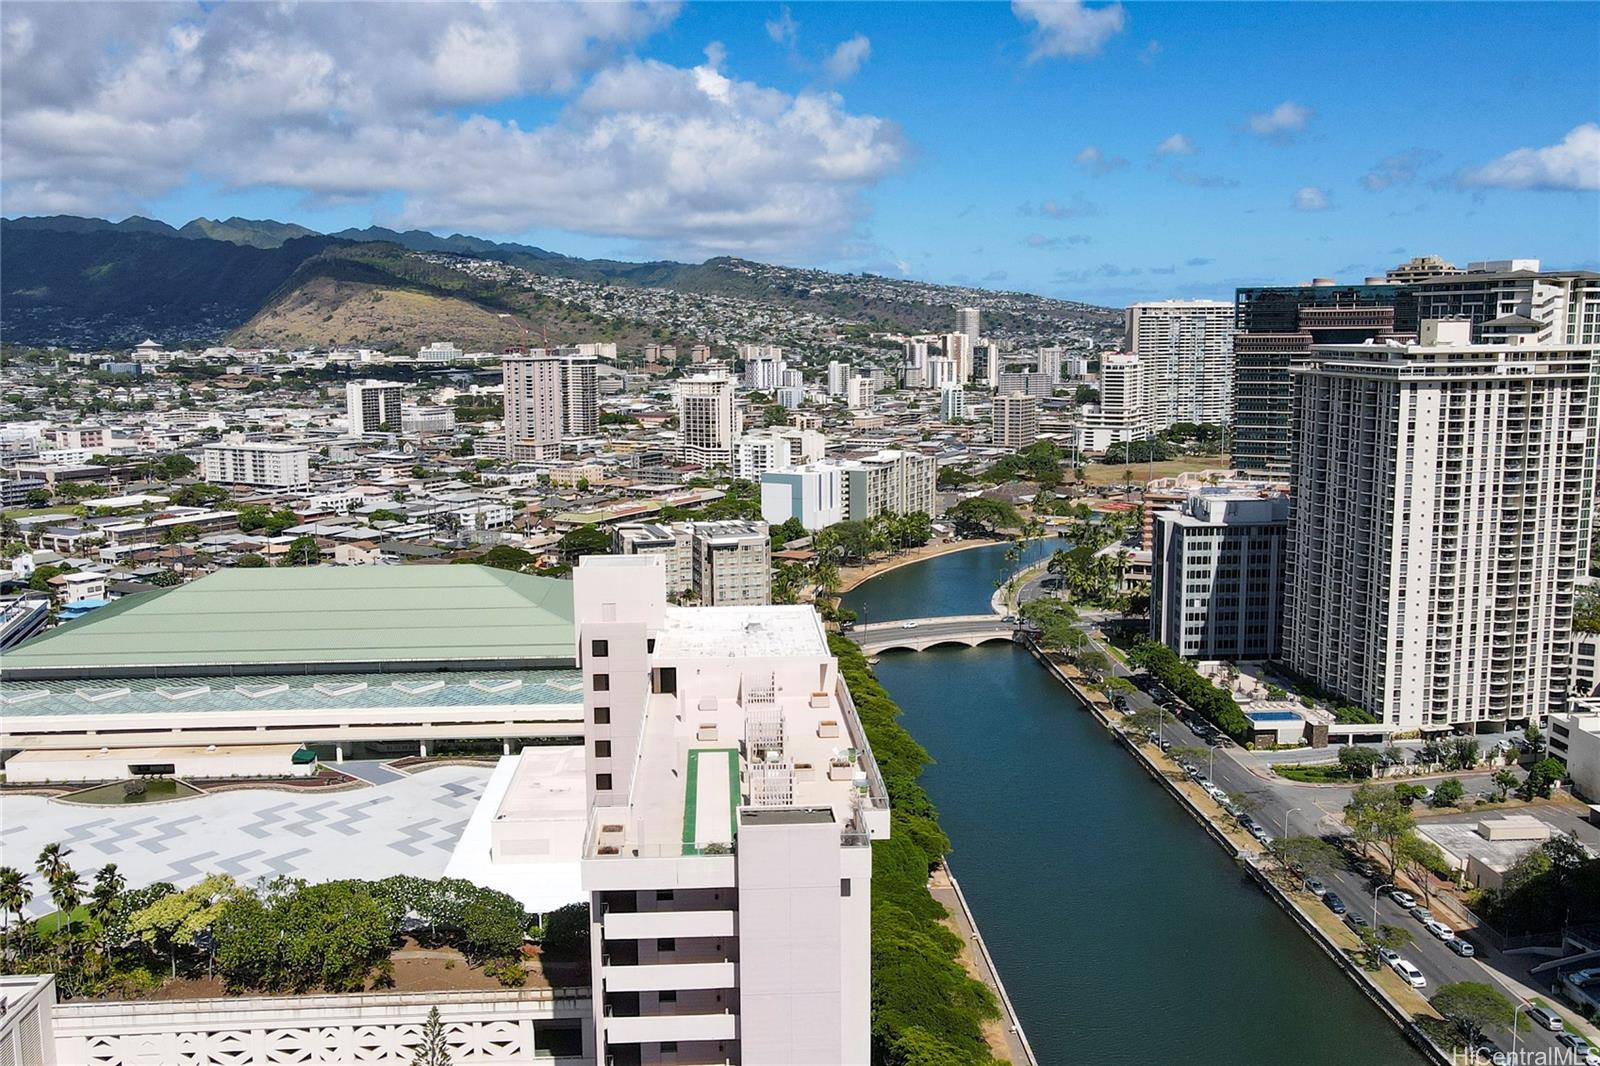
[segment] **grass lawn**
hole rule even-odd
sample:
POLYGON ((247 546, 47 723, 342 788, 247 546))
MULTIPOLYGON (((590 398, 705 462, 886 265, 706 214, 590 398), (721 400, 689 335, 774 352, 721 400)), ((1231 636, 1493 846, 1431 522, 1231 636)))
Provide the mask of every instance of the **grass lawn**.
POLYGON ((1134 484, 1141 484, 1151 477, 1158 478, 1173 477, 1183 473, 1203 471, 1209 469, 1226 469, 1231 467, 1230 459, 1225 456, 1195 456, 1153 463, 1114 464, 1088 463, 1083 466, 1083 480, 1092 485, 1109 485, 1123 483, 1126 471, 1134 484))
POLYGON ((1352 780, 1347 770, 1337 764, 1316 764, 1306 765, 1284 764, 1275 764, 1271 767, 1277 775, 1285 779, 1302 783, 1322 784, 1347 783, 1352 780))
MULTIPOLYGON (((39 933, 46 934, 53 932, 62 921, 62 913, 58 910, 42 917, 36 921, 35 926, 39 933)), ((75 926, 81 925, 88 920, 88 912, 85 906, 80 905, 72 913, 72 921, 75 926)))
POLYGON ((22 507, 6 509, 0 513, 7 518, 22 518, 56 514, 65 515, 76 515, 73 506, 49 506, 42 508, 34 508, 22 507))

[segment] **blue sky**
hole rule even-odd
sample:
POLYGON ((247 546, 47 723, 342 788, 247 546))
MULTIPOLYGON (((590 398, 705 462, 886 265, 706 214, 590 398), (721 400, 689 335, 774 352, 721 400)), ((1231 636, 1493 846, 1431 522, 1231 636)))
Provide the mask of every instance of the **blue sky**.
POLYGON ((1226 296, 1239 284, 1376 273, 1412 254, 1435 253, 1454 260, 1535 255, 1550 265, 1600 267, 1600 12, 1596 4, 1083 4, 1013 3, 606 6, 325 5, 284 15, 230 7, 7 4, 0 195, 5 213, 148 214, 178 223, 196 215, 285 218, 326 230, 375 222, 530 241, 571 254, 699 259, 714 253, 1024 290, 1110 303, 1161 296, 1226 296), (49 47, 83 69, 34 62, 49 47), (61 19, 63 5, 96 17, 61 19))

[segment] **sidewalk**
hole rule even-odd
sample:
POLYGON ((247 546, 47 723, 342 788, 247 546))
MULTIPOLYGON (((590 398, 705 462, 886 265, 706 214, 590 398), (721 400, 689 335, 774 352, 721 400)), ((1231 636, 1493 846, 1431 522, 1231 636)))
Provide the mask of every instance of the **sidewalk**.
POLYGON ((949 911, 949 924, 962 940, 963 948, 960 961, 965 969, 994 992, 1001 1006, 1001 1019, 984 1023, 984 1034, 995 1057, 1006 1059, 1015 1066, 1033 1066, 1037 1064, 1013 1009, 973 922, 957 885, 944 866, 934 870, 929 883, 929 893, 949 911))

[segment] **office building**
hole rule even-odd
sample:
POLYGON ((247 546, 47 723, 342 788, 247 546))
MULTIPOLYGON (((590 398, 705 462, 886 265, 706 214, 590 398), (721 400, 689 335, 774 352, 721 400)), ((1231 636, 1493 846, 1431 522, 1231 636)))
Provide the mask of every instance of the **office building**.
POLYGON ((792 518, 797 519, 808 532, 814 532, 844 520, 846 506, 844 472, 837 463, 816 462, 784 470, 765 473, 760 477, 762 518, 774 527, 792 518))
POLYGON ((1386 272, 1384 280, 1389 283, 1403 285, 1434 277, 1464 273, 1465 272, 1437 256, 1428 255, 1415 257, 1386 272))
POLYGON ((823 459, 827 441, 826 435, 816 429, 802 428, 796 425, 771 427, 766 431, 766 435, 780 439, 785 443, 789 451, 789 465, 797 466, 823 459))
POLYGON ((1419 318, 1464 318, 1471 321, 1484 339, 1510 339, 1547 345, 1600 344, 1600 273, 1587 271, 1541 272, 1539 260, 1515 259, 1469 263, 1465 272, 1419 279, 1413 286, 1419 318))
POLYGON ((346 413, 348 432, 358 435, 381 432, 398 432, 402 424, 402 400, 404 385, 397 383, 369 380, 346 383, 346 413))
POLYGON ((1284 609, 1283 658, 1299 674, 1376 714, 1388 728, 1436 730, 1477 725, 1518 723, 1564 710, 1573 678, 1572 627, 1576 577, 1585 567, 1591 534, 1600 397, 1595 343, 1548 343, 1534 340, 1536 325, 1505 337, 1506 323, 1427 320, 1421 323, 1420 342, 1321 346, 1294 367, 1293 450, 1294 477, 1284 609))
POLYGON ((1123 444, 1147 439, 1149 434, 1145 365, 1137 356, 1120 353, 1104 353, 1101 358, 1099 403, 1083 410, 1077 432, 1079 449, 1088 452, 1103 452, 1115 444, 1123 444))
POLYGON ((1233 397, 1233 359, 1232 340, 1234 312, 1233 303, 1207 300, 1165 300, 1133 304, 1126 312, 1126 346, 1129 353, 1139 358, 1146 369, 1146 402, 1151 433, 1158 433, 1179 422, 1222 425, 1231 421, 1233 397))
POLYGON ((599 414, 598 357, 565 351, 561 353, 562 429, 564 439, 596 437, 599 433, 599 414))
POLYGON ((984 384, 992 390, 997 388, 1001 373, 1000 349, 998 343, 991 341, 983 341, 973 346, 973 372, 975 380, 984 384))
POLYGON ((940 404, 941 420, 950 422, 966 418, 968 413, 966 393, 963 388, 955 384, 950 384, 943 387, 940 392, 940 404))
POLYGON ((585 741, 592 812, 582 862, 583 887, 590 895, 596 1062, 739 1062, 749 1066, 870 1061, 871 841, 888 835, 888 802, 876 765, 814 609, 771 606, 677 608, 668 605, 659 563, 649 558, 588 556, 581 561, 574 582, 577 641, 584 671, 585 741))
POLYGON ((980 339, 980 312, 978 308, 967 307, 956 309, 956 331, 966 337, 969 346, 976 346, 980 339))
POLYGON ((991 402, 992 436, 993 443, 998 447, 1013 451, 1018 451, 1034 443, 1039 436, 1039 410, 1037 397, 1018 393, 1004 393, 994 396, 991 402))
POLYGON ((1222 490, 1193 493, 1179 509, 1157 510, 1153 517, 1150 636, 1182 657, 1206 660, 1266 659, 1277 656, 1288 517, 1288 498, 1222 490))
POLYGON ((742 425, 735 401, 735 385, 724 376, 700 375, 679 380, 675 387, 676 404, 679 418, 680 461, 705 467, 728 466, 732 461, 734 441, 739 437, 742 425))
POLYGON ((734 477, 758 481, 763 473, 788 469, 791 465, 789 442, 777 436, 768 434, 749 434, 739 438, 735 444, 734 477))
POLYGON ((417 361, 425 363, 438 363, 451 364, 461 362, 463 358, 463 351, 450 342, 433 342, 421 347, 417 354, 417 361))
POLYGON ((1346 344, 1416 332, 1416 304, 1408 288, 1373 279, 1362 285, 1339 285, 1328 279, 1317 279, 1311 285, 1238 289, 1235 302, 1234 367, 1233 466, 1249 475, 1283 478, 1290 474, 1292 385, 1291 368, 1309 358, 1313 345, 1335 343, 1346 344))
POLYGON ((452 407, 441 405, 405 405, 402 410, 402 430, 408 434, 452 433, 456 425, 455 413, 452 407))
POLYGON ((552 352, 537 350, 526 355, 509 356, 502 362, 503 388, 503 414, 508 453, 511 457, 543 460, 559 457, 565 416, 562 387, 564 368, 562 360, 552 352))
POLYGON ((706 605, 756 605, 770 603, 771 589, 770 529, 767 523, 731 520, 671 523, 630 523, 617 526, 612 536, 617 555, 656 555, 661 559, 669 596, 680 602, 696 602, 706 605))
POLYGON ((201 470, 203 479, 214 484, 247 486, 274 489, 308 489, 311 482, 308 446, 298 444, 233 440, 203 445, 201 470))
POLYGON ((1600 705, 1591 700, 1590 708, 1566 714, 1554 715, 1549 719, 1548 742, 1549 754, 1564 763, 1575 794, 1592 804, 1600 802, 1600 705))

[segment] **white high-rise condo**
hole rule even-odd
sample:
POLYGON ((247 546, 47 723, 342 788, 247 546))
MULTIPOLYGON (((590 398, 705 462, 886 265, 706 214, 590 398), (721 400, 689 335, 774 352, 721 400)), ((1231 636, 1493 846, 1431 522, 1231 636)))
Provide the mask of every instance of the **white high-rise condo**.
POLYGON ((349 382, 346 386, 346 411, 348 432, 359 435, 384 431, 399 431, 402 421, 402 401, 404 386, 399 383, 369 380, 361 382, 349 382))
POLYGON ((676 402, 679 419, 679 441, 681 461, 706 467, 731 465, 734 443, 740 434, 741 424, 735 401, 735 385, 724 376, 701 375, 682 379, 675 386, 676 402))
POLYGON ((564 437, 584 438, 597 436, 599 432, 599 418, 598 359, 594 356, 568 351, 561 354, 563 430, 564 437))
POLYGON ((1133 304, 1126 312, 1126 347, 1145 364, 1145 384, 1151 432, 1160 432, 1179 422, 1222 425, 1231 421, 1233 397, 1233 342, 1234 308, 1232 302, 1204 300, 1166 300, 1133 304))
POLYGON ((310 488, 309 446, 282 442, 251 442, 240 440, 231 440, 218 443, 207 443, 202 449, 202 475, 207 482, 283 489, 310 488))
POLYGON ((1600 382, 1597 343, 1539 339, 1544 327, 1531 316, 1502 316, 1475 327, 1469 320, 1422 320, 1419 342, 1318 346, 1293 372, 1292 449, 1293 489, 1284 603, 1283 657, 1294 671, 1372 712, 1386 728, 1435 730, 1530 720, 1563 709, 1572 680, 1572 629, 1575 582, 1587 562, 1595 493, 1596 443, 1600 430, 1600 382))
POLYGON ((514 458, 546 459, 559 457, 564 417, 562 387, 564 368, 561 360, 553 353, 537 350, 527 355, 508 357, 502 362, 503 412, 508 455, 514 458))
POLYGON ((596 1062, 737 1062, 747 1066, 869 1063, 872 841, 889 835, 889 801, 871 750, 814 609, 794 606, 670 607, 659 556, 587 556, 576 571, 573 590, 578 656, 582 668, 590 818, 582 859, 583 886, 590 898, 596 1062))
POLYGON ((1078 445, 1084 451, 1103 452, 1113 445, 1148 439, 1149 429, 1145 364, 1136 356, 1120 353, 1105 353, 1101 356, 1099 404, 1083 411, 1078 429, 1078 445))

